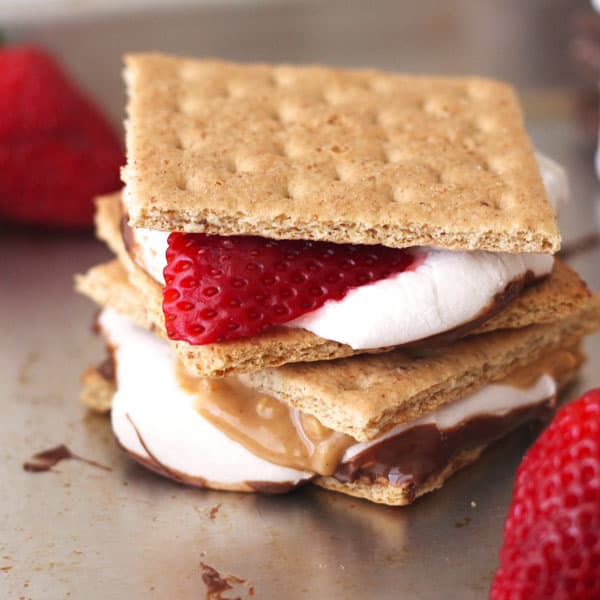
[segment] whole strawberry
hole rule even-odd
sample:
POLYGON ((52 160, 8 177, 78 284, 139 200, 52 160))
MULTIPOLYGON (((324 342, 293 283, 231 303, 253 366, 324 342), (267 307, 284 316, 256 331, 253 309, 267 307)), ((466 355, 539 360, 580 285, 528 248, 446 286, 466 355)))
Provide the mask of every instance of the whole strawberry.
POLYGON ((504 530, 504 542, 500 557, 500 565, 491 589, 491 600, 589 600, 600 599, 600 389, 595 389, 562 408, 549 426, 526 454, 518 470, 512 500, 504 530))
POLYGON ((93 219, 93 196, 110 192, 120 189, 119 170, 124 161, 123 151, 117 136, 96 106, 70 82, 61 69, 44 51, 31 47, 7 47, 0 50, 0 220, 49 227, 74 228, 90 227, 93 219))

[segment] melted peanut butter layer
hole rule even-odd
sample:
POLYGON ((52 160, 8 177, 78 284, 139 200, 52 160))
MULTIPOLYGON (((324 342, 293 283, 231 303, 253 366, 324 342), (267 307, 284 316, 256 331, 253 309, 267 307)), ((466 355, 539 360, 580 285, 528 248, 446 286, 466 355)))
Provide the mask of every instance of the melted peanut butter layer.
MULTIPOLYGON (((233 377, 222 379, 207 379, 190 376, 178 362, 177 378, 182 388, 195 396, 195 409, 206 419, 229 437, 260 458, 276 464, 324 475, 339 474, 340 462, 346 450, 357 442, 352 437, 325 427, 316 418, 288 406, 270 395, 258 392, 233 377)), ((500 383, 523 389, 531 388, 543 374, 548 374, 559 382, 581 362, 582 358, 578 350, 560 349, 548 355, 531 365, 514 373, 500 383)), ((407 429, 385 443, 386 448, 398 445, 397 437, 410 438, 412 430, 407 429)), ((490 441, 495 438, 486 431, 484 437, 490 437, 490 441)), ((509 419, 511 426, 516 421, 509 419)))
POLYGON ((206 419, 228 436, 257 456, 275 464, 325 475, 331 475, 335 472, 346 449, 357 442, 351 437, 324 427, 316 418, 289 407, 272 396, 260 393, 241 383, 236 378, 218 379, 206 379, 190 376, 178 365, 178 379, 182 388, 196 396, 195 409, 206 419))

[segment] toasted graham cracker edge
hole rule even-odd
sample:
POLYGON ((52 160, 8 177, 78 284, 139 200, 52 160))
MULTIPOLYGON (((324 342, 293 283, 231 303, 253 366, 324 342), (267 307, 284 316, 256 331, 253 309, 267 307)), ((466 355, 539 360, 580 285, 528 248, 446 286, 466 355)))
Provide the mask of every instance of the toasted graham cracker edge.
POLYGON ((285 365, 276 369, 268 369, 240 376, 241 380, 261 391, 272 395, 292 406, 315 417, 327 427, 346 433, 360 441, 368 441, 395 425, 406 422, 474 392, 491 382, 503 379, 512 371, 527 364, 554 349, 574 346, 576 340, 600 328, 600 296, 594 296, 570 317, 552 325, 533 325, 522 329, 498 331, 471 337, 461 340, 448 347, 432 351, 430 356, 421 357, 400 351, 377 355, 365 355, 329 362, 326 369, 323 362, 285 365))
POLYGON ((298 218, 285 220, 269 217, 263 220, 248 214, 238 213, 232 216, 216 209, 190 212, 161 210, 153 205, 150 209, 130 212, 130 222, 132 226, 167 231, 199 232, 216 235, 255 235, 275 239, 306 239, 339 243, 383 245, 396 248, 406 248, 414 246, 431 246, 460 251, 481 250, 517 253, 528 252, 541 252, 554 253, 560 250, 561 240, 552 238, 548 235, 537 234, 527 229, 516 229, 508 233, 497 233, 491 230, 479 231, 466 229, 449 235, 448 230, 425 223, 408 223, 392 228, 389 224, 376 222, 364 224, 334 220, 321 220, 317 226, 311 221, 298 218))
POLYGON ((96 367, 90 367, 81 374, 80 402, 92 411, 102 414, 108 413, 111 409, 113 396, 116 390, 114 382, 108 380, 100 373, 96 367))
POLYGON ((80 293, 89 297, 101 306, 109 306, 119 312, 128 316, 138 325, 147 329, 153 329, 154 325, 149 316, 139 292, 130 284, 127 273, 118 260, 114 260, 91 268, 84 274, 75 275, 75 289, 80 293))
MULTIPOLYGON (((182 359, 190 373, 200 376, 220 377, 231 374, 251 372, 295 362, 310 362, 343 358, 359 354, 380 353, 394 348, 384 348, 354 351, 350 346, 321 338, 306 330, 286 328, 276 328, 251 338, 201 346, 193 346, 183 342, 174 342, 178 355, 182 359)), ((534 323, 552 322, 569 314, 589 298, 590 293, 585 284, 570 268, 557 260, 553 273, 546 281, 528 288, 507 308, 496 315, 472 333, 503 328, 517 328, 534 323)), ((152 321, 165 338, 161 287, 156 281, 133 263, 124 247, 120 230, 121 209, 119 193, 97 199, 96 223, 98 236, 115 252, 127 270, 132 284, 141 291, 141 297, 152 321)), ((94 300, 99 301, 99 297, 89 294, 94 300)))
POLYGON ((494 251, 556 251, 561 244, 555 214, 547 199, 515 92, 505 83, 485 79, 406 76, 370 70, 258 65, 195 60, 157 54, 126 56, 126 81, 129 95, 126 131, 128 163, 122 174, 128 189, 126 202, 133 225, 150 228, 228 234, 253 234, 276 238, 300 238, 364 244, 382 243, 389 246, 434 245, 454 249, 486 249, 494 251), (406 123, 415 124, 418 131, 411 133, 406 123))
POLYGON ((442 487, 446 480, 458 471, 476 461, 488 446, 481 446, 459 452, 445 468, 442 472, 431 477, 423 484, 419 486, 410 483, 406 483, 400 486, 393 486, 386 480, 381 479, 374 482, 363 482, 343 483, 332 477, 318 477, 311 482, 324 489, 367 500, 371 502, 391 506, 405 506, 414 502, 418 497, 442 487))

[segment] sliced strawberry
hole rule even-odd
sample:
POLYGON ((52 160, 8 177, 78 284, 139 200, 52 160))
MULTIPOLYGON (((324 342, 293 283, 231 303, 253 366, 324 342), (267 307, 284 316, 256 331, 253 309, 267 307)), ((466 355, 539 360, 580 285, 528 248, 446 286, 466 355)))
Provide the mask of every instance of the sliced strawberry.
POLYGON ((320 307, 328 300, 341 300, 351 288, 371 283, 410 268, 416 259, 406 251, 379 246, 363 246, 305 241, 283 241, 247 236, 224 237, 195 234, 172 233, 168 238, 167 265, 164 270, 163 309, 169 338, 199 345, 253 336, 269 327, 285 323, 320 307))

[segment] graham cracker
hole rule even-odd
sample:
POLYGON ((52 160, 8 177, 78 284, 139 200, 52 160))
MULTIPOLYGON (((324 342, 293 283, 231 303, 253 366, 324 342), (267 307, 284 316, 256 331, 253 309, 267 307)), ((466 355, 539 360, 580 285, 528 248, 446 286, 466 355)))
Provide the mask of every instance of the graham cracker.
POLYGON ((600 295, 596 295, 566 318, 553 324, 535 325, 513 330, 501 330, 462 339, 449 346, 423 351, 409 352, 400 350, 376 355, 362 355, 334 361, 290 364, 243 375, 239 378, 251 386, 317 418, 323 425, 351 436, 360 441, 371 440, 395 425, 410 421, 441 406, 467 396, 491 382, 502 380, 512 372, 556 349, 574 347, 579 338, 600 329, 600 295))
POLYGON ((81 381, 82 385, 80 393, 80 399, 81 403, 91 410, 102 414, 107 413, 111 410, 112 400, 114 394, 116 390, 114 382, 105 378, 96 367, 90 367, 83 372, 81 376, 81 381))
POLYGON ((138 325, 147 329, 153 329, 154 326, 144 305, 143 299, 135 288, 131 285, 126 271, 117 259, 91 268, 83 275, 79 274, 75 276, 75 290, 91 298, 101 306, 109 306, 121 313, 126 315, 138 325))
MULTIPOLYGON (((193 346, 184 342, 173 342, 179 355, 192 375, 216 377, 234 373, 250 372, 293 362, 308 362, 341 358, 363 353, 377 353, 391 349, 354 350, 350 346, 321 338, 306 330, 292 328, 278 327, 251 338, 199 346, 193 346)), ((505 328, 519 328, 535 323, 551 323, 570 314, 576 309, 584 305, 591 295, 585 284, 568 266, 557 260, 552 274, 544 281, 528 288, 506 308, 471 333, 477 333, 505 328)), ((149 317, 159 332, 165 337, 161 285, 133 263, 124 246, 119 225, 122 214, 120 205, 119 194, 98 198, 96 218, 97 233, 117 255, 127 270, 132 283, 140 292, 136 301, 146 307, 149 317)), ((91 290, 82 289, 80 283, 80 289, 101 305, 109 304, 91 290)))
POLYGON ((127 55, 125 76, 129 97, 126 130, 127 164, 122 173, 127 186, 126 205, 133 226, 169 231, 203 232, 226 235, 253 234, 271 238, 323 240, 357 244, 382 244, 393 247, 428 245, 460 250, 480 249, 515 252, 556 252, 561 244, 554 211, 548 200, 514 89, 505 83, 473 77, 453 78, 390 74, 383 71, 283 65, 241 64, 154 54, 127 55))

